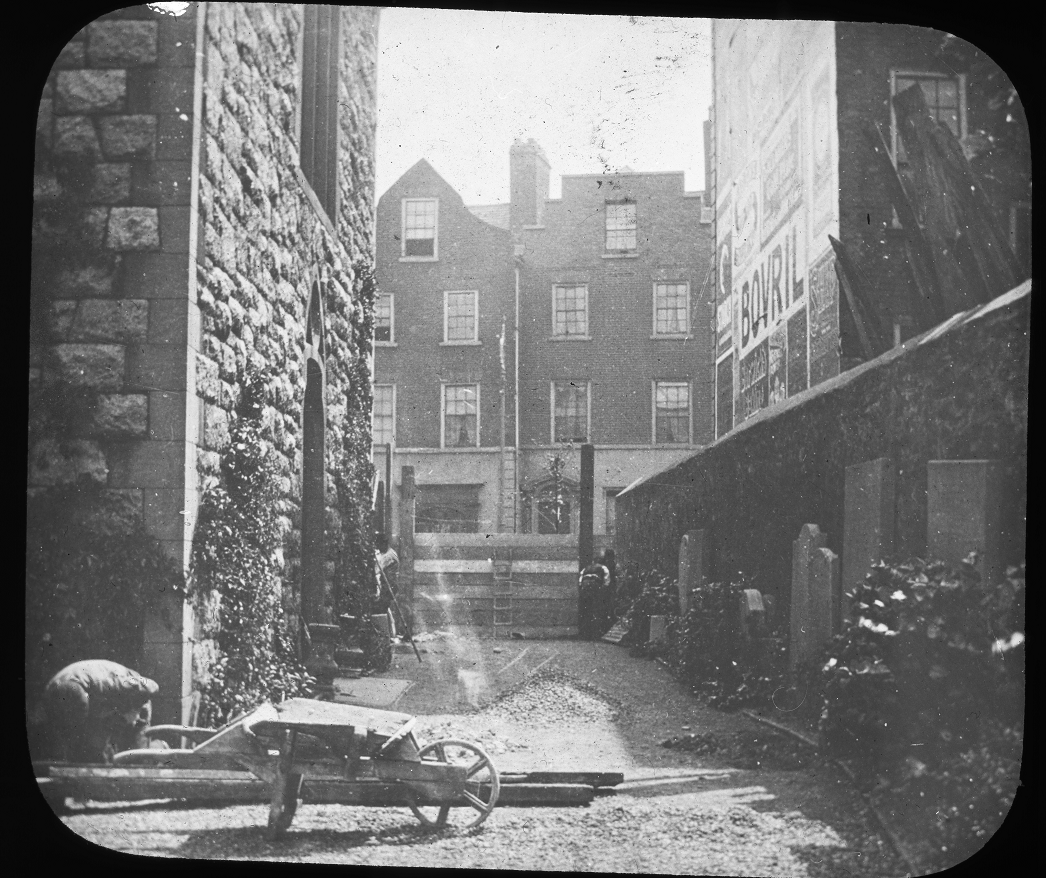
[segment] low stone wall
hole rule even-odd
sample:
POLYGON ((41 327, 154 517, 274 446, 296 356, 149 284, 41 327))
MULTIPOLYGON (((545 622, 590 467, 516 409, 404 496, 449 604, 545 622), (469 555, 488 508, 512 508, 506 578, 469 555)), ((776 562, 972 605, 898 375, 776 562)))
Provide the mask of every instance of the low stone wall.
POLYGON ((1026 500, 1030 281, 986 306, 954 318, 938 328, 759 415, 695 456, 638 484, 618 497, 618 531, 615 543, 619 563, 676 577, 680 540, 687 531, 704 528, 709 544, 707 578, 724 579, 743 571, 762 592, 776 595, 785 614, 790 600, 793 543, 805 523, 816 523, 825 534, 827 547, 842 555, 845 467, 879 458, 889 458, 896 468, 895 553, 899 558, 925 554, 927 543, 927 464, 929 460, 992 459, 1003 461, 1010 487, 1009 529, 1016 537, 1008 554, 1023 559, 1026 500))

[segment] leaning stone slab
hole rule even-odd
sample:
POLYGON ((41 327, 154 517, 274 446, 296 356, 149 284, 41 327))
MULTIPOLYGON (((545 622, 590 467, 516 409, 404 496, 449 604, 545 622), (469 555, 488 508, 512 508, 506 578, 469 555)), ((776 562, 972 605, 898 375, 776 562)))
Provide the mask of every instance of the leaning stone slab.
POLYGON ((680 614, 684 615, 688 612, 690 595, 694 589, 700 587, 707 572, 708 539, 704 529, 690 530, 682 537, 679 549, 678 572, 677 584, 680 609, 680 614))
POLYGON ((765 610, 761 593, 756 589, 744 589, 741 594, 739 602, 739 609, 742 635, 746 638, 760 637, 765 628, 765 610))
POLYGON ((845 595, 854 592, 864 580, 871 565, 892 554, 894 542, 895 488, 895 468, 888 458, 880 458, 847 467, 845 473, 844 504, 844 523, 840 617, 848 619, 850 615, 849 601, 845 595))
POLYGON ((1004 466, 998 460, 940 460, 928 462, 927 555, 957 566, 969 553, 976 551, 981 555, 979 566, 982 576, 989 582, 997 581, 1005 572, 1004 552, 1006 539, 1003 504, 1005 499, 1004 466))
POLYGON ((837 625, 840 601, 840 571, 839 556, 828 548, 817 548, 812 553, 810 567, 810 586, 808 594, 808 635, 809 655, 812 655, 830 640, 837 625))
POLYGON ((804 524, 797 539, 793 543, 793 553, 790 624, 790 665, 793 670, 803 661, 812 654, 810 620, 810 588, 811 566, 814 551, 825 546, 826 538, 816 524, 804 524))
POLYGON ((665 640, 667 635, 667 618, 663 615, 651 615, 650 620, 648 643, 653 643, 665 640))

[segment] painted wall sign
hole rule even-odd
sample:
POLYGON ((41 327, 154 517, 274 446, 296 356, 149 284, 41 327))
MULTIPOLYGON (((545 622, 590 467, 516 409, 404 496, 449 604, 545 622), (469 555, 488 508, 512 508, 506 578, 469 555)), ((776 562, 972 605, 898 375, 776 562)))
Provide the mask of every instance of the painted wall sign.
POLYGON ((807 339, 808 326, 807 309, 803 308, 797 311, 787 322, 787 337, 788 341, 787 362, 787 396, 792 396, 808 388, 808 362, 807 339))
POLYGON ((801 201, 803 192, 800 159, 800 134, 798 108, 795 103, 781 120, 764 144, 761 153, 762 217, 762 238, 764 243, 769 240, 785 221, 789 218, 801 201))
POLYGON ((739 366, 739 391, 737 405, 737 416, 738 423, 745 420, 768 404, 768 346, 766 341, 759 345, 746 357, 741 360, 739 366))
POLYGON ((829 249, 822 254, 810 269, 810 312, 809 317, 810 357, 810 384, 814 385, 837 374, 839 370, 838 355, 839 342, 838 305, 839 292, 833 251, 829 249))
POLYGON ((788 225, 762 250, 752 266, 735 280, 735 296, 739 327, 739 345, 742 357, 753 347, 762 341, 803 300, 805 285, 805 228, 800 220, 788 225))
POLYGON ((716 406, 716 426, 717 436, 723 435, 733 428, 734 382, 734 355, 729 355, 717 365, 716 406))
POLYGON ((717 357, 729 351, 733 345, 733 306, 731 233, 727 232, 719 243, 718 250, 717 281, 717 357))
MULTIPOLYGON (((729 162, 716 161, 716 215, 733 220, 717 223, 717 358, 732 350, 733 424, 739 424, 760 408, 791 396, 838 372, 838 292, 834 277, 819 268, 816 304, 811 299, 811 268, 829 234, 839 237, 837 104, 836 99, 836 27, 831 21, 713 21, 715 99, 726 107, 729 162), (732 348, 725 342, 726 313, 732 311, 732 348), (732 260, 723 260, 728 237, 732 260)), ((717 369, 717 410, 721 408, 720 391, 727 382, 725 366, 717 369)), ((717 433, 722 436, 725 419, 718 418, 717 433)))

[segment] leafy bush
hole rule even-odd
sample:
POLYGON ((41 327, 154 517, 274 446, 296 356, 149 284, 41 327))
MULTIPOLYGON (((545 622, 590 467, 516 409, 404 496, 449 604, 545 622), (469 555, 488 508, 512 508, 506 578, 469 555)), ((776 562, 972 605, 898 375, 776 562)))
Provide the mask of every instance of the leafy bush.
POLYGON ((278 486, 275 468, 261 435, 265 382, 263 376, 252 372, 244 376, 236 419, 230 430, 230 441, 221 454, 221 480, 202 497, 193 548, 192 571, 197 595, 218 597, 217 663, 208 669, 209 679, 203 681, 200 720, 205 724, 219 725, 263 702, 309 694, 314 680, 304 671, 286 627, 282 607, 282 549, 276 509, 278 486))

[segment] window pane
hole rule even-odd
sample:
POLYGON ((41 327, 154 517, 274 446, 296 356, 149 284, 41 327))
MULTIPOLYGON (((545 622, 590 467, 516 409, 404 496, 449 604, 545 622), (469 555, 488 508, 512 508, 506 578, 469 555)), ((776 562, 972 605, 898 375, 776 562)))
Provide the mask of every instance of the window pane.
POLYGON ((686 284, 656 284, 655 289, 655 334, 681 334, 688 332, 688 288, 686 284))
POLYGON ((375 385, 374 390, 373 413, 373 443, 381 445, 393 443, 394 429, 394 390, 393 385, 375 385))
POLYGON ((476 295, 473 291, 462 293, 448 293, 446 297, 446 341, 471 341, 476 339, 476 295))
POLYGON ((478 445, 477 422, 477 385, 447 385, 444 389, 445 431, 444 435, 446 447, 470 447, 478 445))
POLYGON ((606 250, 636 250, 636 216, 634 204, 606 204, 606 250))
POLYGON ((375 304, 375 341, 392 342, 392 299, 391 295, 385 294, 380 294, 375 304))
POLYGON ((575 382, 555 382, 553 386, 554 398, 554 431, 553 442, 585 442, 588 437, 588 406, 587 383, 575 382))
POLYGON ((587 336, 587 288, 583 286, 563 286, 554 288, 554 311, 553 334, 557 336, 587 336))
POLYGON ((432 200, 424 201, 407 201, 404 205, 404 254, 410 256, 433 256, 435 251, 436 202, 432 200))
POLYGON ((655 400, 655 431, 656 441, 660 443, 689 443, 690 404, 689 397, 689 385, 685 383, 673 383, 659 382, 656 387, 655 400))

